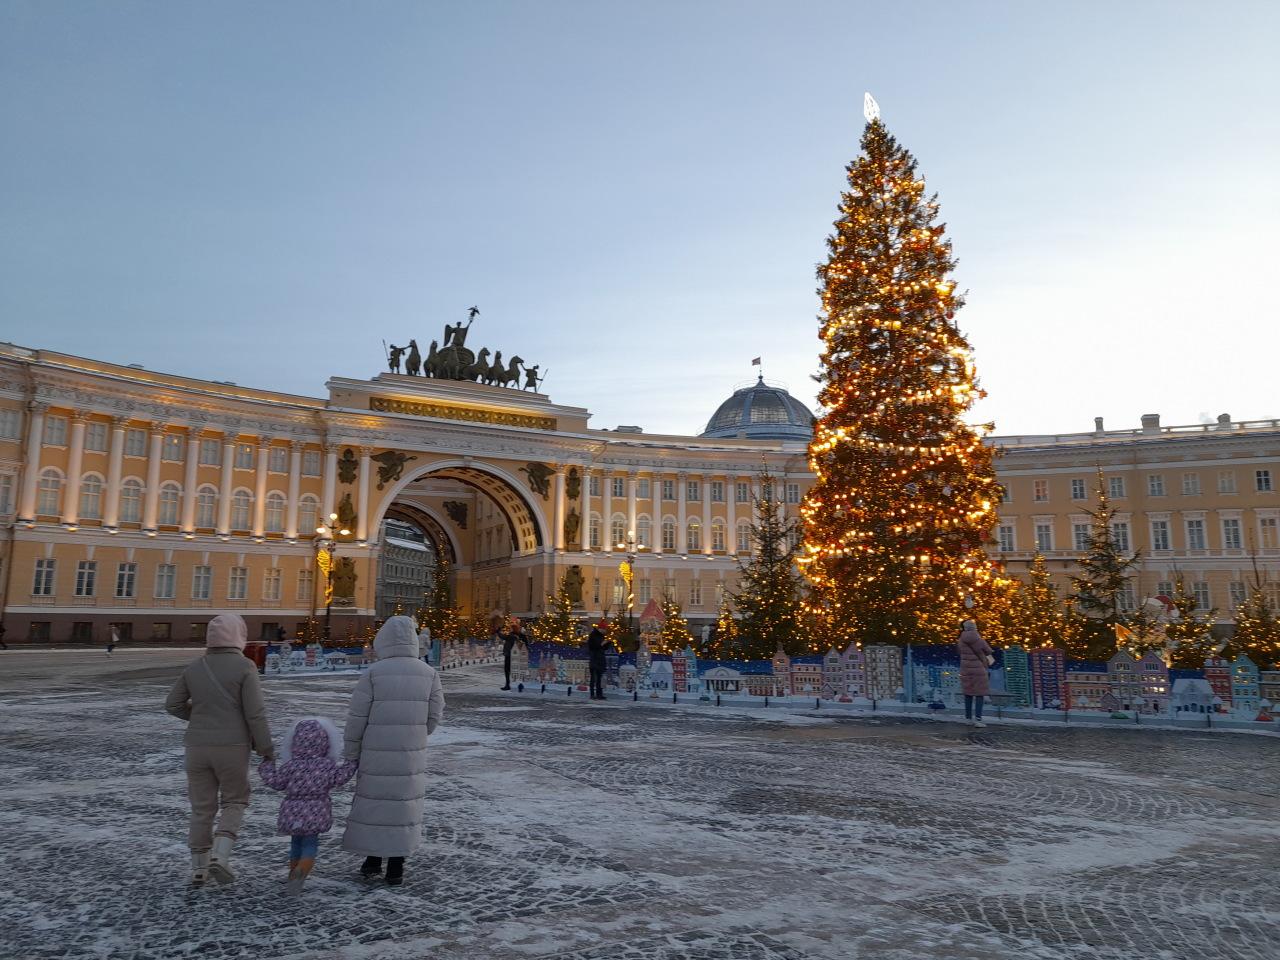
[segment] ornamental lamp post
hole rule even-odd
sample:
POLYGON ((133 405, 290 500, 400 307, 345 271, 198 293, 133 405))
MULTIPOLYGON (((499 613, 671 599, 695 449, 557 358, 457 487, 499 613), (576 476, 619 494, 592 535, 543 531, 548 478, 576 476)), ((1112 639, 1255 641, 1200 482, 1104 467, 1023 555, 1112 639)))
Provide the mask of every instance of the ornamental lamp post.
POLYGON ((644 544, 637 543, 634 530, 628 530, 626 541, 616 544, 616 549, 625 553, 625 560, 620 566, 620 571, 627 588, 626 602, 628 631, 634 634, 633 614, 634 604, 634 594, 633 585, 635 569, 634 565, 637 558, 637 552, 646 549, 644 544))
POLYGON ((317 552, 325 549, 328 553, 326 588, 326 611, 324 637, 326 645, 332 640, 332 620, 333 586, 336 548, 339 542, 338 536, 350 536, 351 531, 339 525, 339 516, 335 513, 330 513, 327 524, 322 524, 316 528, 317 552))

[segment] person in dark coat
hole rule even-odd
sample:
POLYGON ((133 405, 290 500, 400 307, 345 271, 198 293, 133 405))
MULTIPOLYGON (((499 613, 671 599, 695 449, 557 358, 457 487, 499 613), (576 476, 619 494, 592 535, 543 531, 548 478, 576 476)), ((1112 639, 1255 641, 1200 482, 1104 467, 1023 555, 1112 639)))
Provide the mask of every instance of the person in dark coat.
POLYGON ((984 699, 990 692, 989 668, 994 661, 992 648, 981 637, 973 620, 966 620, 957 642, 961 669, 961 688, 964 695, 966 720, 981 728, 984 699))
POLYGON ((603 690, 603 679, 607 668, 606 657, 606 649, 613 646, 611 642, 607 640, 603 631, 605 624, 601 622, 594 626, 590 632, 587 643, 589 658, 590 686, 590 698, 596 700, 606 700, 603 690))
POLYGON ((516 643, 521 641, 528 649, 529 641, 524 631, 521 621, 513 617, 503 638, 503 658, 505 683, 501 690, 511 690, 511 674, 512 652, 516 643))

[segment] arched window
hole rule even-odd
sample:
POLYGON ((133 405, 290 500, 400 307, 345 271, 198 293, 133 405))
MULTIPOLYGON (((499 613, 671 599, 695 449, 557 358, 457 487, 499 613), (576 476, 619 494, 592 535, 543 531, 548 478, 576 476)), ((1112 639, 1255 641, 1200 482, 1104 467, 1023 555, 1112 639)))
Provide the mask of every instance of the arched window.
POLYGON ((143 490, 143 485, 139 480, 131 478, 124 481, 121 488, 119 518, 121 522, 137 523, 141 521, 143 490))
POLYGON ((711 527, 712 545, 713 551, 724 552, 726 549, 726 526, 723 521, 718 520, 714 520, 711 527))
POLYGON ((250 530, 252 501, 252 496, 247 490, 238 490, 233 494, 232 503, 231 530, 244 531, 250 530))
POLYGON ((308 495, 300 498, 298 510, 298 530, 300 536, 309 536, 315 534, 318 526, 318 501, 315 497, 308 495))
POLYGON ((638 545, 649 550, 652 546, 652 524, 650 518, 646 516, 640 516, 637 520, 637 530, 636 532, 638 545))
POLYGON ((737 553, 751 553, 752 540, 750 524, 746 521, 742 521, 737 524, 736 539, 737 553))
POLYGON ((592 514, 589 523, 589 548, 598 550, 601 546, 602 522, 601 517, 596 514, 592 514))
POLYGON ((622 515, 618 514, 613 517, 610 526, 611 545, 616 549, 620 544, 625 545, 626 541, 626 520, 622 515))
POLYGON ((48 468, 41 472, 39 483, 37 514, 51 516, 60 516, 60 501, 63 478, 61 473, 55 468, 48 468))
POLYGON ((265 514, 265 531, 269 533, 284 533, 285 501, 284 495, 278 492, 273 492, 268 494, 266 501, 265 514))
POLYGON ((216 522, 218 492, 216 488, 210 485, 205 485, 200 487, 197 494, 196 527, 204 529, 214 529, 216 522))
POLYGON ((103 485, 101 477, 96 474, 86 474, 82 480, 80 494, 80 504, 79 515, 81 519, 101 520, 103 485))
POLYGON ((686 543, 688 552, 697 551, 701 549, 702 539, 702 530, 700 521, 697 519, 692 519, 688 522, 686 543))
POLYGON ((161 486, 158 499, 158 512, 157 521, 158 525, 175 526, 179 523, 179 511, 181 495, 181 487, 177 484, 170 481, 161 486))
POLYGON ((676 523, 674 519, 668 518, 664 518, 661 526, 662 548, 665 551, 674 551, 676 548, 676 523))

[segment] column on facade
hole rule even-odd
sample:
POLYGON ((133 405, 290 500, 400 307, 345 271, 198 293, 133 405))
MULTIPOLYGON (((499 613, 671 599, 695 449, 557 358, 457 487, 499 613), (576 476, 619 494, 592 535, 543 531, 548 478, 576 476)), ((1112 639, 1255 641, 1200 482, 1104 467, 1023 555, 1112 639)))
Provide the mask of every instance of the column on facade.
POLYGON ((83 460, 84 442, 88 416, 84 411, 74 411, 69 447, 66 483, 64 489, 61 517, 64 523, 71 526, 79 522, 79 501, 83 460))
POLYGON ((726 514, 726 551, 731 556, 737 556, 736 509, 737 476, 731 473, 725 478, 726 514))
MULTIPOLYGON (((582 478, 581 483, 579 504, 580 520, 580 548, 585 552, 590 551, 590 518, 591 514, 590 501, 590 477, 591 473, 589 464, 584 464, 581 472, 582 478)), ((589 583, 584 589, 584 596, 589 587, 589 583)))
POLYGON ((629 541, 635 539, 637 535, 637 505, 638 483, 637 473, 633 470, 628 472, 627 481, 627 537, 629 541))
POLYGON ((612 533, 612 475, 610 470, 606 469, 601 471, 602 499, 602 540, 604 552, 611 552, 614 548, 612 533))
POLYGON ((48 404, 32 403, 29 408, 29 417, 25 472, 22 486, 19 519, 26 520, 34 520, 36 516, 38 486, 45 414, 48 404))
POLYGON ((264 437, 259 440, 257 455, 257 466, 255 480, 255 488, 254 511, 252 525, 252 533, 254 537, 263 538, 265 531, 265 517, 270 448, 271 442, 270 437, 264 437))
POLYGON ((677 514, 676 549, 679 554, 684 555, 687 550, 687 473, 682 472, 677 474, 677 514))
POLYGON ((663 504, 661 492, 662 476, 659 472, 652 472, 651 477, 651 550, 656 555, 662 554, 662 524, 663 504))
POLYGON ((366 543, 368 539, 369 489, 372 449, 368 447, 361 447, 358 481, 358 494, 356 536, 358 543, 366 543))
POLYGON ((153 532, 157 527, 158 502, 163 446, 166 424, 162 423, 154 423, 151 428, 142 529, 153 532))
POLYGON ((566 515, 566 468, 563 464, 555 466, 554 481, 554 527, 552 541, 556 550, 564 550, 566 545, 564 531, 566 515))
POLYGON ((328 525, 330 516, 335 510, 336 476, 338 453, 338 445, 326 443, 325 448, 325 457, 321 507, 323 522, 328 525))
POLYGON ((187 534, 194 533, 196 516, 199 460, 199 449, 201 440, 200 431, 189 429, 185 449, 185 462, 183 492, 183 504, 180 527, 181 532, 187 534))
POLYGON ((223 454, 221 480, 219 495, 219 507, 217 529, 217 533, 222 536, 230 535, 232 496, 234 481, 234 465, 236 438, 231 435, 225 435, 223 442, 223 454))
POLYGON ((301 467, 303 452, 303 445, 301 441, 294 440, 290 445, 291 450, 286 511, 286 522, 285 537, 291 541, 298 538, 298 515, 301 467))
POLYGON ((108 476, 106 490, 106 497, 103 509, 103 527, 110 529, 118 528, 119 508, 119 497, 122 479, 123 457, 128 416, 113 417, 109 454, 108 476))
POLYGON ((710 476, 704 474, 702 478, 702 497, 703 505, 702 510, 703 514, 702 525, 702 553, 708 557, 713 554, 712 530, 712 481, 710 476))

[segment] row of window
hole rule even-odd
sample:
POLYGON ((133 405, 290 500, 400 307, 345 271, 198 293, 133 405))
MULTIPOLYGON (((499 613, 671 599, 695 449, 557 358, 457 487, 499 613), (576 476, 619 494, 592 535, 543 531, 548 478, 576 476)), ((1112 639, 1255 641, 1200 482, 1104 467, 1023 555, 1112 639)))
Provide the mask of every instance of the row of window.
MULTIPOLYGON (((66 447, 68 443, 69 421, 65 416, 50 415, 45 417, 42 441, 45 446, 66 447)), ((106 453, 109 449, 110 424, 94 420, 85 425, 84 451, 106 453)), ((148 456, 149 431, 138 428, 128 428, 124 436, 123 453, 125 457, 144 458, 148 456)), ((184 435, 165 433, 161 445, 161 459, 167 462, 185 462, 187 439, 184 435)), ((222 466, 224 440, 206 438, 199 441, 198 461, 201 465, 222 466)), ((257 463, 257 444, 235 443, 233 465, 235 469, 253 470, 257 463)), ((289 469, 289 448, 278 445, 268 447, 268 471, 285 475, 289 469)), ((302 456, 301 473, 306 476, 317 477, 321 475, 322 457, 320 450, 305 450, 302 456)), ((0 410, 0 438, 16 438, 17 412, 0 410)))
MULTIPOLYGON (((703 550, 703 525, 697 517, 686 521, 684 549, 690 552, 703 550)), ((661 549, 668 552, 677 550, 678 526, 676 519, 665 518, 660 526, 661 549)), ((715 552, 726 552, 728 531, 725 521, 717 519, 712 521, 710 532, 710 549, 715 552)), ((736 553, 749 553, 752 548, 752 535, 750 521, 742 520, 736 526, 736 553)), ((635 535, 637 544, 644 549, 652 549, 652 522, 649 517, 642 516, 637 519, 635 535)), ((627 542, 627 520, 620 515, 615 515, 609 525, 610 545, 616 546, 627 542)), ((588 544, 591 549, 600 549, 602 545, 603 522, 599 516, 593 516, 589 525, 588 544)), ((791 531, 792 548, 798 548, 801 535, 798 527, 791 531)))
MULTIPOLYGON (((752 502, 752 485, 748 482, 735 482, 733 486, 736 503, 745 504, 752 502)), ((723 481, 708 481, 711 502, 725 503, 728 484, 723 481)), ((677 480, 663 479, 660 488, 661 500, 668 501, 677 501, 677 480)), ((703 492, 703 481, 686 481, 685 492, 687 501, 701 501, 703 492)), ((610 493, 613 498, 627 497, 626 489, 627 477, 610 477, 610 493)), ((647 500, 652 498, 652 486, 650 477, 639 477, 637 481, 637 498, 647 500)), ((796 504, 800 503, 800 485, 796 483, 786 483, 784 492, 787 504, 796 504)), ((589 496, 600 497, 602 488, 602 476, 592 475, 589 481, 589 496)), ((766 484, 762 491, 762 498, 769 499, 772 495, 772 484, 766 484)))
MULTIPOLYGON (((1197 518, 1184 520, 1185 549, 1195 551, 1208 550, 1205 520, 1197 518)), ((1151 551, 1158 552, 1173 550, 1170 521, 1161 519, 1149 521, 1151 551)), ((1223 550, 1242 550, 1244 546, 1241 520, 1236 518, 1221 519, 1221 541, 1223 550)), ((1267 550, 1280 548, 1280 521, 1275 517, 1262 517, 1258 519, 1260 546, 1267 550)), ((1054 523, 1037 521, 1034 525, 1035 549, 1043 554, 1055 550, 1054 523)), ((997 529, 997 541, 999 553, 1017 552, 1015 524, 1000 524, 997 529)), ((1081 554, 1088 550, 1092 527, 1090 523, 1072 523, 1072 549, 1081 554)), ((1126 553, 1131 552, 1130 523, 1122 521, 1111 523, 1112 539, 1117 549, 1126 553)))
MULTIPOLYGON (((51 597, 56 595, 57 559, 43 558, 35 561, 32 597, 51 597)), ((78 598, 98 597, 99 563, 92 560, 82 560, 77 563, 73 595, 78 598)), ((117 599, 137 599, 138 563, 130 561, 117 563, 113 596, 117 599)), ((176 600, 177 564, 161 563, 156 566, 153 596, 155 600, 176 600)), ((190 599, 195 600, 212 600, 213 568, 207 565, 197 565, 192 568, 190 599)), ((248 567, 236 566, 228 572, 226 600, 248 600, 248 567)), ((278 602, 281 598, 282 570, 270 567, 264 573, 261 600, 278 602)), ((303 603, 312 600, 314 583, 313 570, 298 571, 296 586, 296 602, 303 603)))
MULTIPOLYGON (((1199 496, 1202 492, 1199 472, 1188 472, 1181 475, 1181 491, 1183 496, 1199 496)), ((1217 493, 1222 494, 1237 494, 1236 473, 1230 470, 1217 472, 1217 493)), ((1147 496, 1152 497, 1162 497, 1167 495, 1165 475, 1160 473, 1147 474, 1147 496)), ((1253 479, 1255 492, 1274 492, 1272 473, 1269 469, 1256 469, 1253 479)), ((1107 478, 1107 494, 1110 499, 1119 499, 1127 497, 1125 476, 1112 476, 1107 478)), ((1091 498, 1092 492, 1084 478, 1072 478, 1070 482, 1071 500, 1084 501, 1091 498)), ((1050 480, 1046 478, 1033 479, 1032 498, 1034 502, 1048 502, 1050 498, 1050 480)), ((1011 499, 1005 486, 1003 501, 1009 503, 1011 499)))
MULTIPOLYGON (((677 587, 677 582, 673 579, 664 580, 657 584, 651 578, 637 577, 634 581, 635 594, 634 598, 635 610, 642 609, 650 600, 668 597, 676 600, 686 607, 702 607, 704 603, 704 594, 702 580, 695 578, 688 582, 686 593, 682 597, 677 587), (654 593, 656 585, 661 592, 654 593)), ((598 606, 602 603, 602 589, 604 590, 613 609, 626 610, 626 583, 620 579, 602 582, 599 578, 593 580, 593 603, 598 606)), ((716 603, 721 599, 724 588, 723 582, 716 581, 716 603)))
MULTIPOLYGON (((41 516, 62 516, 63 475, 57 468, 47 468, 41 472, 38 488, 37 514, 41 516)), ((81 478, 78 517, 83 520, 102 520, 105 497, 105 481, 99 474, 89 473, 81 478)), ((134 477, 122 481, 119 497, 119 521, 127 523, 141 523, 145 489, 143 483, 134 477)), ((176 526, 179 522, 182 487, 175 482, 166 482, 160 486, 157 497, 157 523, 161 526, 176 526)), ((196 529, 215 529, 219 495, 217 486, 205 484, 196 490, 196 529)), ((241 488, 232 494, 230 529, 240 531, 252 530, 252 513, 254 494, 241 488)), ((287 501, 283 493, 273 491, 266 496, 264 516, 265 530, 269 533, 284 533, 287 501)), ((319 500, 311 495, 305 495, 299 499, 298 514, 299 530, 306 534, 316 529, 319 513, 319 500)), ((0 490, 0 499, 9 500, 8 484, 0 490)))

